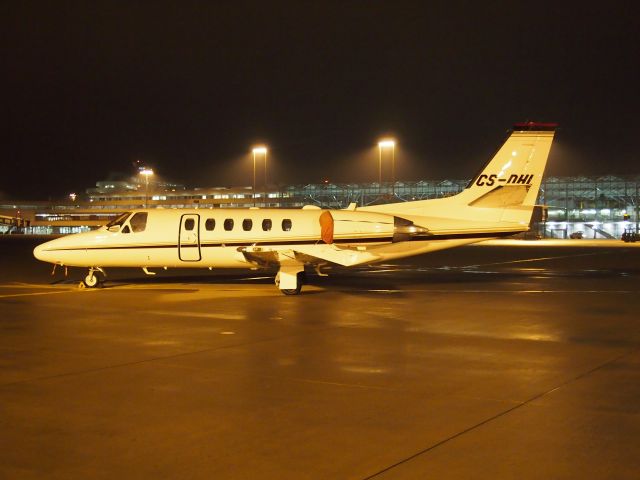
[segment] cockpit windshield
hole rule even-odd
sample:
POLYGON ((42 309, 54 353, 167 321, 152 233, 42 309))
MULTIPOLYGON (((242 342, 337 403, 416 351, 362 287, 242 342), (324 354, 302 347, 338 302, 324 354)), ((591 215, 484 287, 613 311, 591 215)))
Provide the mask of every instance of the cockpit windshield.
POLYGON ((106 224, 106 229, 110 228, 114 226, 116 226, 120 227, 127 219, 130 216, 131 212, 127 212, 123 213, 113 220, 106 224))
POLYGON ((148 213, 146 212, 136 212, 131 218, 129 222, 134 233, 139 232, 143 232, 146 228, 148 213))

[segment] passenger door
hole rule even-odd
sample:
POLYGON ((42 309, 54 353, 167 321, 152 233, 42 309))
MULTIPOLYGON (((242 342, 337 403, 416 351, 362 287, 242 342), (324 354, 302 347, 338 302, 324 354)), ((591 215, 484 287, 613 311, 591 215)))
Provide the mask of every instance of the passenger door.
POLYGON ((194 261, 201 261, 201 255, 199 237, 199 215, 195 214, 185 214, 181 216, 179 232, 179 245, 178 252, 180 260, 193 262, 194 261))

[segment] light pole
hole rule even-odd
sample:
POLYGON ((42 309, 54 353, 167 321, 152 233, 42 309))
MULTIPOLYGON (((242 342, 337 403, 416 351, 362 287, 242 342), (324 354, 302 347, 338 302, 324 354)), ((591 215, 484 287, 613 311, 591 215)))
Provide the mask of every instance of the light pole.
POLYGON ((396 142, 392 139, 383 139, 378 142, 379 152, 379 183, 381 189, 382 177, 382 153, 383 149, 391 149, 391 174, 392 194, 396 193, 395 192, 395 185, 394 187, 395 179, 395 148, 396 142))
POLYGON ((144 208, 147 208, 148 204, 148 192, 149 176, 153 175, 154 173, 152 169, 148 168, 144 168, 140 170, 140 174, 144 176, 145 178, 145 201, 144 208))
POLYGON ((640 180, 636 180, 636 236, 640 231, 640 205, 638 205, 638 185, 640 185, 640 180))
POLYGON ((257 146, 252 149, 253 159, 253 192, 254 206, 256 206, 256 156, 262 154, 264 157, 264 177, 265 195, 266 193, 267 167, 267 148, 264 146, 257 146))

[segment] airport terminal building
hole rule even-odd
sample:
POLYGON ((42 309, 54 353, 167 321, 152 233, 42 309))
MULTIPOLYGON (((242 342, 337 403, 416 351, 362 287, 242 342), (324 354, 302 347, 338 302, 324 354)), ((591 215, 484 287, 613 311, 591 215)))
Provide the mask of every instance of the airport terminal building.
MULTIPOLYGON (((269 208, 299 208, 305 205, 339 209, 354 203, 361 206, 395 202, 447 197, 461 192, 470 180, 450 180, 384 183, 335 184, 330 183, 257 187, 255 193, 252 187, 234 187, 186 188, 176 184, 157 183, 146 185, 133 179, 129 181, 101 181, 81 196, 73 195, 62 201, 0 201, 0 233, 69 234, 100 227, 122 212, 140 208, 231 208, 248 207, 269 208)), ((610 175, 599 177, 546 177, 542 182, 538 204, 546 206, 535 216, 531 236, 554 238, 582 237, 587 238, 619 238, 625 230, 638 231, 640 210, 639 202, 640 176, 619 176, 610 175)))

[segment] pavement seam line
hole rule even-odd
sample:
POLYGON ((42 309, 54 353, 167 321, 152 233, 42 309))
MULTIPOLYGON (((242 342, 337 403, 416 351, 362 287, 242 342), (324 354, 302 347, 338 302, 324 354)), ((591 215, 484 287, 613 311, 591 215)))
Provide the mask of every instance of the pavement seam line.
MULTIPOLYGON (((77 293, 77 290, 65 290, 63 291, 41 292, 24 293, 0 295, 0 299, 3 298, 9 298, 29 296, 50 295, 56 294, 69 293, 77 293)), ((88 292, 91 291, 96 291, 94 290, 83 290, 88 292)))
POLYGON ((44 381, 72 376, 98 372, 106 370, 131 366, 158 361, 178 358, 190 355, 194 355, 221 350, 240 347, 280 340, 296 336, 294 335, 285 335, 278 337, 268 338, 256 341, 238 343, 193 351, 186 352, 165 356, 149 358, 135 361, 103 366, 90 369, 68 372, 52 375, 38 377, 10 382, 0 384, 0 388, 4 387, 17 385, 40 381, 44 381))
POLYGON ((457 267, 449 267, 459 269, 480 267, 489 266, 500 265, 504 265, 516 263, 526 263, 547 260, 561 259, 578 257, 611 254, 617 252, 609 251, 603 252, 596 252, 580 254, 568 255, 553 256, 547 257, 541 257, 530 259, 526 259, 514 260, 502 262, 496 262, 484 264, 469 265, 465 266, 457 267))
POLYGON ((640 348, 635 348, 606 361, 605 362, 562 383, 550 389, 540 393, 482 421, 450 436, 387 467, 363 478, 362 480, 370 480, 375 478, 415 459, 449 442, 508 414, 554 392, 564 387, 590 375, 595 372, 615 363, 627 356, 631 355, 640 351, 640 348))

